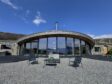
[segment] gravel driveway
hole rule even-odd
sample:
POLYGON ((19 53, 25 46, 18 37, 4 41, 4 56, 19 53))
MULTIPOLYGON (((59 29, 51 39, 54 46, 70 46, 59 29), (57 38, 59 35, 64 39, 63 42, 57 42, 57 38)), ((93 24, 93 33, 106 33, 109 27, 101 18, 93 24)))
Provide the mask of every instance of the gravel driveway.
POLYGON ((8 63, 1 63, 0 66, 0 84, 112 84, 112 62, 106 61, 102 61, 90 59, 84 58, 82 60, 82 66, 80 66, 76 68, 68 65, 69 59, 67 58, 63 58, 61 59, 61 63, 56 66, 58 67, 51 66, 47 66, 43 67, 44 65, 44 58, 39 58, 39 64, 30 65, 29 66, 28 61, 24 61, 8 63))

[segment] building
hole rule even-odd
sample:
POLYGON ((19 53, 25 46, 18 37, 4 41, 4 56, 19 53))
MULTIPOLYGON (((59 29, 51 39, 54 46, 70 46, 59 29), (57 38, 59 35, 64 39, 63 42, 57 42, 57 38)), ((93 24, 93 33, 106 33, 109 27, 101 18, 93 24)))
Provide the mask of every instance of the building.
POLYGON ((50 53, 56 53, 60 54, 61 57, 74 56, 86 55, 90 55, 91 53, 91 49, 92 49, 94 45, 94 41, 91 37, 87 35, 82 33, 76 32, 61 31, 53 30, 54 31, 42 32, 33 34, 29 35, 28 35, 17 40, 17 49, 18 50, 14 49, 18 56, 19 55, 27 56, 30 55, 35 54, 35 56, 46 56, 50 53))
POLYGON ((9 37, 11 38, 7 37, 9 36, 9 33, 6 33, 5 36, 5 40, 3 37, 4 37, 2 33, 2 39, 0 36, 1 40, 0 41, 0 56, 9 55, 22 55, 27 56, 33 54, 40 56, 46 56, 50 53, 59 53, 61 57, 62 56, 66 56, 83 55, 107 55, 108 52, 111 48, 112 50, 112 38, 107 38, 93 39, 87 35, 77 32, 61 31, 57 30, 59 31, 53 30, 55 31, 42 32, 29 35, 21 35, 14 34, 9 37))
POLYGON ((112 38, 101 38, 99 39, 94 39, 95 41, 95 45, 92 50, 92 54, 95 55, 106 55, 111 48, 112 50, 112 38))
POLYGON ((0 40, 0 56, 8 55, 12 55, 12 48, 14 41, 10 40, 0 40))
POLYGON ((4 32, 0 32, 0 56, 4 56, 13 55, 17 55, 15 51, 16 50, 16 46, 15 43, 16 45, 16 40, 24 36, 23 34, 17 34, 4 32))

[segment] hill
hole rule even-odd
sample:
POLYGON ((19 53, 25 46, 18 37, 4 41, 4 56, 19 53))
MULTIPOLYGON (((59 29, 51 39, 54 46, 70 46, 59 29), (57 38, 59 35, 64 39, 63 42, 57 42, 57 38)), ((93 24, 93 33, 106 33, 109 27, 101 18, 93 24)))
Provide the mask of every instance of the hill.
POLYGON ((0 40, 16 40, 26 35, 23 34, 19 34, 13 33, 4 32, 0 32, 0 40))

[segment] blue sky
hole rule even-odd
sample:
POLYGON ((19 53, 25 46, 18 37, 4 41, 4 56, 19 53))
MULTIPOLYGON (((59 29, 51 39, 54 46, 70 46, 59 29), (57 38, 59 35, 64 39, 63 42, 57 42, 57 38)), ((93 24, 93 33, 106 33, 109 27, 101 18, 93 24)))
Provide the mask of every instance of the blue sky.
POLYGON ((45 31, 54 30, 55 28, 55 22, 58 21, 59 23, 59 25, 58 30, 62 30, 73 31, 81 32, 87 34, 88 34, 93 37, 112 37, 112 0, 0 0, 0 31, 7 32, 20 33, 25 34, 29 34, 37 32, 41 32, 45 31))

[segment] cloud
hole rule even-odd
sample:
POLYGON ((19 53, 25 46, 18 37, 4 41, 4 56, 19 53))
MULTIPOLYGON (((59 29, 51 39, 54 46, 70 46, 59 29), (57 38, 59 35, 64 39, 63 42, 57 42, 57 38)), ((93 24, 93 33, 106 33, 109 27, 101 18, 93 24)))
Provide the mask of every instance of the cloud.
POLYGON ((96 36, 92 34, 86 34, 89 36, 93 38, 96 36))
POLYGON ((92 34, 88 34, 89 36, 95 39, 106 38, 112 38, 112 34, 106 34, 97 36, 92 34))
POLYGON ((33 23, 37 25, 37 26, 41 24, 42 23, 46 23, 47 21, 41 17, 41 16, 40 12, 37 12, 37 16, 36 14, 34 21, 33 19, 33 23))
POLYGON ((24 14, 22 14, 24 15, 19 17, 26 23, 28 23, 28 17, 30 13, 30 10, 26 10, 24 14))
POLYGON ((28 20, 26 18, 22 17, 20 18, 26 23, 28 23, 28 20))
POLYGON ((14 12, 14 16, 18 18, 24 22, 25 23, 29 23, 30 20, 31 10, 27 9, 28 10, 24 10, 22 13, 20 9, 19 12, 14 12), (21 13, 20 14, 20 12, 21 12, 21 13))
POLYGON ((1 2, 8 5, 14 9, 17 10, 19 8, 10 1, 12 0, 0 0, 1 2))
POLYGON ((26 10, 26 15, 27 17, 30 13, 30 10, 26 10))

